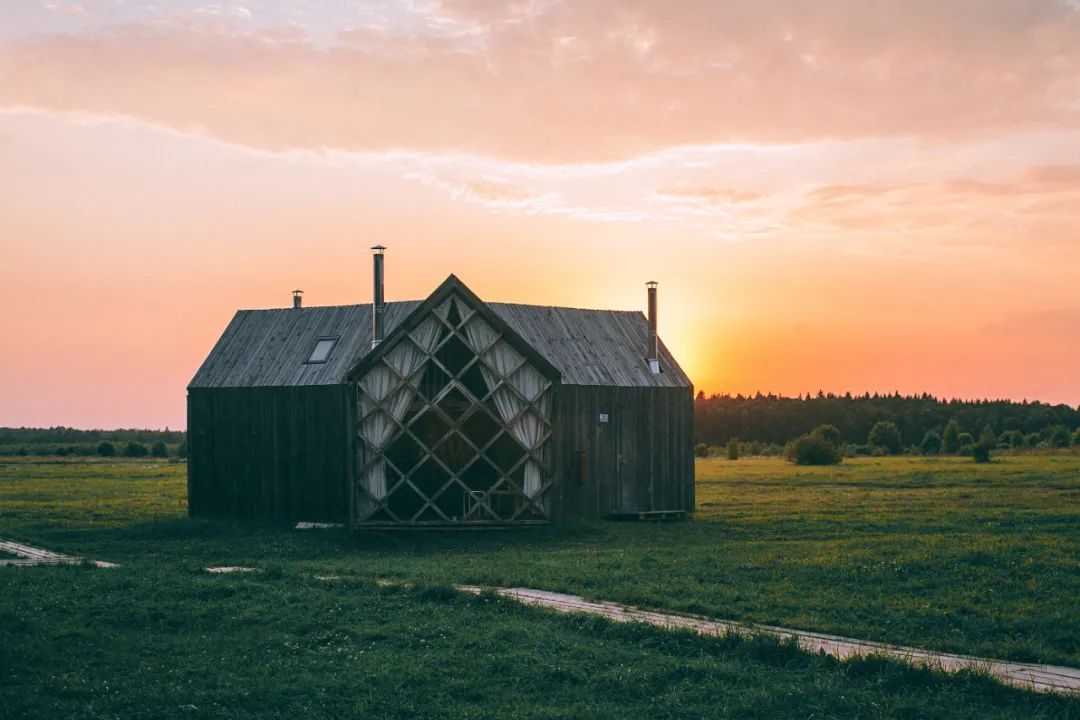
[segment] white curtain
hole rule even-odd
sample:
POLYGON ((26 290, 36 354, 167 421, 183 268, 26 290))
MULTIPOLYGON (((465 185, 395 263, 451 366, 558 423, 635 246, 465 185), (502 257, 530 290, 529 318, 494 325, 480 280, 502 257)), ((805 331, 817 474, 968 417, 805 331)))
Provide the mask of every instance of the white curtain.
MULTIPOLYGON (((549 403, 546 394, 536 406, 546 417, 540 418, 532 410, 524 412, 528 404, 521 396, 532 402, 536 402, 547 386, 547 381, 539 372, 524 363, 524 357, 503 340, 498 340, 483 356, 481 367, 485 381, 489 388, 497 386, 501 378, 506 378, 506 383, 497 387, 492 395, 492 399, 503 422, 509 426, 510 433, 518 442, 531 451, 538 450, 544 439, 544 431, 549 413, 549 403), (506 385, 512 385, 519 393, 514 392, 506 385)), ((538 494, 543 484, 542 468, 531 456, 524 464, 524 493, 531 498, 538 494)), ((473 319, 466 331, 473 330, 479 319, 473 319)), ((492 336, 496 334, 485 324, 492 336)))
POLYGON ((461 320, 466 320, 473 312, 468 303, 464 302, 455 295, 453 295, 443 302, 435 311, 439 317, 448 322, 450 321, 450 309, 452 304, 456 304, 458 313, 461 320))
POLYGON ((387 495, 385 462, 382 457, 385 444, 389 441, 411 405, 415 391, 408 381, 425 363, 426 354, 430 353, 438 337, 440 324, 432 318, 428 318, 411 333, 412 341, 402 340, 385 355, 382 362, 374 368, 360 381, 361 435, 378 459, 369 467, 365 480, 367 491, 379 501, 387 495))
POLYGON ((480 356, 491 347, 494 342, 498 339, 498 333, 487 323, 479 317, 474 317, 464 328, 466 339, 473 352, 480 356))

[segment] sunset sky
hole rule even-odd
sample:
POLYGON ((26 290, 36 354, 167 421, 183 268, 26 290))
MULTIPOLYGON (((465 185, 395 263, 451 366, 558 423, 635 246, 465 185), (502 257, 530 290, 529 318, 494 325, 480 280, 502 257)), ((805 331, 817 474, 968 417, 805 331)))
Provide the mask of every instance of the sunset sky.
POLYGON ((298 286, 312 305, 370 302, 370 244, 387 244, 387 299, 421 299, 452 271, 488 300, 627 309, 645 308, 645 280, 660 281, 661 334, 701 390, 712 392, 912 392, 1080 403, 1080 0, 686 1, 272 0, 209 4, 200 0, 9 0, 0 14, 0 425, 185 426, 185 386, 237 308, 284 307, 298 286))

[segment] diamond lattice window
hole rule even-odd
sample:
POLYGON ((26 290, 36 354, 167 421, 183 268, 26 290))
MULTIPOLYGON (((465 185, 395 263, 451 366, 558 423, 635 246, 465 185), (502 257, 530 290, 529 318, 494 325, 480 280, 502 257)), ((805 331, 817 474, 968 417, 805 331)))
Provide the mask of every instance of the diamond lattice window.
POLYGON ((357 383, 358 442, 362 450, 354 492, 354 520, 358 523, 502 523, 544 520, 548 517, 551 482, 550 455, 552 384, 464 300, 455 295, 443 302, 410 333, 401 337, 357 383))

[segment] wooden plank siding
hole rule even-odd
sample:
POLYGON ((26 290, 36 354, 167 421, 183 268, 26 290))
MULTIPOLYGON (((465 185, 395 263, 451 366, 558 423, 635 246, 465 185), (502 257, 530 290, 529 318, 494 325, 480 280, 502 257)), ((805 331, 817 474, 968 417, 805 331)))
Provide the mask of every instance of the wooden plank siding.
POLYGON ((341 522, 348 520, 347 484, 354 467, 352 387, 345 385, 268 388, 222 388, 188 391, 189 458, 188 465, 189 513, 193 516, 215 516, 341 522))
MULTIPOLYGON (((277 388, 224 388, 189 391, 189 511, 192 515, 335 522, 349 521, 348 481, 356 473, 355 416, 352 385, 277 388)), ((552 498, 552 520, 575 521, 602 518, 613 512, 694 510, 693 414, 692 390, 685 388, 624 388, 557 385, 554 398, 552 452, 556 486, 552 498), (599 423, 601 412, 609 415, 608 423, 599 423), (583 478, 580 452, 585 453, 583 478)))
POLYGON ((581 520, 604 517, 613 512, 680 511, 692 512, 694 508, 693 409, 693 388, 625 388, 597 386, 559 385, 556 390, 553 423, 556 482, 558 506, 554 514, 557 520, 581 520), (599 422, 601 413, 608 414, 608 423, 599 422))

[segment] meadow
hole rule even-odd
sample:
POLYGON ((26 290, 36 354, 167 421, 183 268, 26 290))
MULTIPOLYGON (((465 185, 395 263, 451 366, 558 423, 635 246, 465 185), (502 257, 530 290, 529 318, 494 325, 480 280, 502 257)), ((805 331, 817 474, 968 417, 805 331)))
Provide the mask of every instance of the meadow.
POLYGON ((844 663, 807 655, 772 641, 712 640, 547 613, 488 597, 466 598, 447 589, 453 583, 526 586, 672 609, 1002 658, 1080 666, 1080 453, 998 455, 992 464, 976 465, 966 458, 857 458, 836 467, 796 467, 774 458, 709 459, 698 464, 698 513, 693 521, 661 524, 617 523, 502 531, 350 534, 343 530, 310 531, 186 518, 184 464, 140 461, 0 461, 0 537, 123 564, 108 571, 76 567, 0 568, 0 717, 248 717, 361 715, 375 717, 622 717, 634 711, 670 717, 1079 717, 1080 701, 1009 690, 977 675, 945 676, 874 659, 844 663), (256 566, 259 574, 210 576, 202 568, 220 564, 256 566), (378 578, 409 581, 411 588, 378 586, 378 578))

